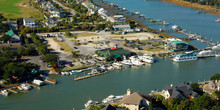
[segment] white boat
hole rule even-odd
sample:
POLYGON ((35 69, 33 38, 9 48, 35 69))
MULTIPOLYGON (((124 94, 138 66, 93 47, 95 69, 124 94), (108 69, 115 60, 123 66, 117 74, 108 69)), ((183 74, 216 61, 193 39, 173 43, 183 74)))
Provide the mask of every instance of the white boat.
POLYGON ((81 70, 72 70, 73 73, 81 73, 83 71, 81 70))
POLYGON ((220 22, 220 17, 219 19, 215 20, 216 22, 220 22))
POLYGON ((34 79, 33 82, 33 84, 35 84, 39 86, 41 86, 45 83, 44 82, 40 80, 34 79))
POLYGON ((8 96, 9 94, 10 93, 6 90, 1 90, 1 94, 5 96, 8 96))
POLYGON ((163 21, 163 25, 168 26, 169 24, 169 22, 167 21, 163 21))
POLYGON ((146 55, 140 56, 138 56, 139 59, 147 63, 154 63, 154 58, 145 54, 146 55))
POLYGON ((29 85, 24 83, 25 84, 21 84, 21 86, 17 88, 20 90, 25 90, 26 91, 31 89, 31 85, 30 87, 29 85))
POLYGON ((133 57, 135 56, 131 56, 130 59, 132 64, 136 66, 141 66, 145 64, 143 63, 139 60, 140 59, 133 57))
POLYGON ((220 50, 220 44, 217 45, 212 47, 213 50, 220 50))
POLYGON ((211 50, 202 50, 204 51, 200 51, 197 55, 199 57, 204 57, 215 56, 211 50))
POLYGON ((124 60, 120 63, 124 65, 132 66, 131 60, 127 60, 125 56, 123 56, 123 58, 124 60))
POLYGON ((178 62, 189 61, 198 60, 198 56, 196 54, 192 53, 186 53, 184 54, 180 54, 176 55, 173 59, 174 62, 178 62))
POLYGON ((114 70, 114 67, 112 66, 110 66, 106 68, 109 70, 114 70))
POLYGON ((216 57, 220 57, 220 54, 215 54, 216 57))
POLYGON ((61 75, 65 75, 65 72, 61 72, 61 75))
POLYGON ((123 65, 120 63, 113 63, 112 65, 113 67, 118 69, 122 69, 123 65))
POLYGON ((124 97, 122 96, 117 96, 111 95, 106 98, 102 100, 102 103, 106 104, 107 103, 112 103, 116 101, 120 100, 124 97))
POLYGON ((176 25, 173 25, 172 28, 173 30, 177 30, 181 28, 180 27, 176 25))
POLYGON ((97 74, 99 72, 95 69, 92 69, 90 73, 88 73, 88 75, 97 74))
POLYGON ((73 72, 69 72, 70 76, 71 75, 75 74, 73 72))
POLYGON ((100 65, 100 67, 102 70, 106 70, 106 69, 105 65, 100 65))
POLYGON ((84 106, 86 106, 84 107, 88 109, 91 105, 97 105, 99 103, 96 101, 89 100, 84 106))

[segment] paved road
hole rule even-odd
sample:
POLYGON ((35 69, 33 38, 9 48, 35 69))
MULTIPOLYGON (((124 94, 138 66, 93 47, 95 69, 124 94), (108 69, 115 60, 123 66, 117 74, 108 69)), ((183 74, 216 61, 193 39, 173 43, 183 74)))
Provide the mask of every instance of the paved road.
POLYGON ((63 5, 59 2, 55 0, 52 1, 54 2, 64 9, 66 10, 70 10, 70 13, 74 16, 76 13, 73 11, 74 10, 63 5))

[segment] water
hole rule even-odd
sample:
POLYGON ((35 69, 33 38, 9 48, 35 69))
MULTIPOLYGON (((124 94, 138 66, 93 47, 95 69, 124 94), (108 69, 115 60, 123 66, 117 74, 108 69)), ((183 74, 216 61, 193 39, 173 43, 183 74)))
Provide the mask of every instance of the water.
MULTIPOLYGON (((73 82, 71 76, 64 76, 54 75, 50 76, 50 77, 59 81, 57 85, 48 85, 43 87, 39 90, 35 89, 25 93, 14 94, 8 97, 0 96, 0 110, 40 110, 38 109, 47 110, 72 110, 74 106, 74 109, 78 110, 84 107, 84 103, 86 103, 89 99, 101 101, 104 98, 112 94, 115 95, 119 95, 124 94, 129 87, 133 91, 138 91, 144 93, 148 93, 154 89, 160 89, 167 84, 173 83, 174 84, 178 84, 189 81, 194 81, 194 82, 206 80, 212 75, 216 73, 220 72, 220 58, 208 58, 204 59, 197 61, 177 63, 173 63, 170 59, 166 59, 160 60, 156 63, 151 65, 147 65, 143 67, 138 67, 130 68, 118 71, 112 71, 107 74, 75 82, 73 82)), ((181 26, 190 30, 195 33, 199 33, 215 40, 220 40, 219 36, 220 34, 220 24, 213 21, 219 17, 213 15, 207 14, 195 14, 196 10, 175 5, 164 2, 158 1, 150 1, 146 2, 143 0, 108 0, 130 10, 131 10, 140 12, 147 16, 154 18, 165 20, 181 26)), ((194 42, 198 45, 202 45, 199 42, 194 42)))

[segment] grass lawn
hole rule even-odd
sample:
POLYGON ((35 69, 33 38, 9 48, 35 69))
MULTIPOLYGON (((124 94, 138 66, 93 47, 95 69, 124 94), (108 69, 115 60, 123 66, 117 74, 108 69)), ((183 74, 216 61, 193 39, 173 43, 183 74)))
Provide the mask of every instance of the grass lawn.
POLYGON ((86 33, 81 33, 77 34, 77 37, 83 37, 94 36, 98 36, 98 34, 94 33, 90 33, 84 32, 86 33))
POLYGON ((73 51, 71 47, 65 42, 63 42, 57 41, 54 37, 53 39, 54 41, 59 44, 60 47, 64 49, 63 51, 66 52, 72 52, 73 51))
POLYGON ((40 19, 42 19, 42 14, 37 11, 33 8, 29 6, 29 0, 0 0, 0 13, 4 13, 3 14, 6 18, 13 19, 21 17, 24 18, 32 17, 40 19))

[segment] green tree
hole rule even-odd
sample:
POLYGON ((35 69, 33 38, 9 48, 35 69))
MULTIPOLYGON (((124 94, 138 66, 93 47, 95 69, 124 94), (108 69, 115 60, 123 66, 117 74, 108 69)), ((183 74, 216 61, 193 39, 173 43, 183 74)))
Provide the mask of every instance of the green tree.
POLYGON ((45 55, 45 61, 47 62, 51 65, 52 65, 56 64, 58 60, 58 56, 54 54, 49 54, 45 55))
POLYGON ((11 37, 5 34, 0 38, 1 42, 2 40, 4 43, 8 43, 6 42, 10 41, 11 37))

